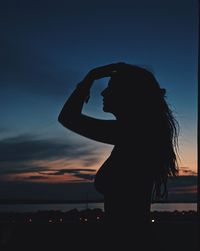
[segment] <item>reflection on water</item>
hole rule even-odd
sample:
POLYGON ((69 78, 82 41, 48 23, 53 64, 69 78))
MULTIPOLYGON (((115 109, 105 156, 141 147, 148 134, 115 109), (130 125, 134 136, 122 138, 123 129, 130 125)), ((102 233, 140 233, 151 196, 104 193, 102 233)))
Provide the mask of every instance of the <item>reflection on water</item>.
MULTIPOLYGON (((102 209, 104 212, 104 208, 103 203, 77 203, 75 204, 20 204, 0 205, 0 212, 33 212, 51 210, 57 210, 59 211, 66 212, 70 210, 75 208, 80 211, 89 208, 91 209, 98 208, 102 209)), ((151 211, 167 211, 172 212, 176 210, 179 211, 188 211, 192 210, 193 211, 197 211, 197 203, 156 203, 151 205, 151 211)))

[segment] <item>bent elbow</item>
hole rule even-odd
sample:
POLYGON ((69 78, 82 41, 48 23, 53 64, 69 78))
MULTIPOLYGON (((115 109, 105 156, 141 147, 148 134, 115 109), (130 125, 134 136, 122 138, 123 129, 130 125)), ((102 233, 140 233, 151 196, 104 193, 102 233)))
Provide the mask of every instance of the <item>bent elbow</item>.
POLYGON ((62 125, 67 128, 71 127, 71 126, 74 122, 75 118, 76 117, 71 114, 64 112, 66 113, 61 112, 58 117, 58 122, 62 125))
POLYGON ((64 123, 64 118, 62 112, 61 112, 58 117, 58 122, 62 124, 64 123))

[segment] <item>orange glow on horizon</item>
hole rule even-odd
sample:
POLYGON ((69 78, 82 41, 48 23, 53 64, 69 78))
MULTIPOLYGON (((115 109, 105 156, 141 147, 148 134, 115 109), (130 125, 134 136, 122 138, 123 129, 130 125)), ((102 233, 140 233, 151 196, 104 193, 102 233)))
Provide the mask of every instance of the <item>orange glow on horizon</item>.
MULTIPOLYGON (((10 181, 30 182, 41 183, 65 183, 70 182, 68 183, 87 182, 93 182, 93 179, 88 179, 81 174, 90 175, 95 175, 96 172, 100 167, 106 158, 109 153, 108 149, 104 150, 101 149, 99 159, 101 160, 94 164, 90 165, 86 165, 83 159, 65 159, 65 158, 53 160, 42 160, 27 162, 27 166, 31 165, 36 167, 40 171, 28 172, 24 172, 14 173, 2 175, 3 180, 10 181), (80 175, 76 173, 76 170, 80 170, 80 175)), ((197 175, 197 156, 196 152, 193 147, 193 149, 186 149, 180 152, 180 157, 181 161, 179 163, 180 168, 179 171, 179 175, 197 175)), ((5 163, 6 166, 10 163, 5 163)))

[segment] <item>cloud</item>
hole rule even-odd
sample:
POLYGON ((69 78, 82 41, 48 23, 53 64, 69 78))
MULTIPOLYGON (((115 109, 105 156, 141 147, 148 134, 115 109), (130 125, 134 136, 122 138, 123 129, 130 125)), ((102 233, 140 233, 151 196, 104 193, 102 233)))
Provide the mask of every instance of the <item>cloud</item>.
POLYGON ((178 187, 171 187, 170 189, 170 193, 176 194, 180 194, 187 193, 187 194, 196 193, 197 196, 197 185, 190 185, 192 186, 178 187))
MULTIPOLYGON (((30 33, 26 30, 22 33, 15 34, 12 30, 13 26, 12 29, 4 30, 2 36, 3 38, 0 42, 0 50, 1 55, 0 62, 1 71, 0 80, 0 89, 6 89, 13 93, 20 90, 20 91, 27 92, 31 94, 40 95, 62 96, 68 94, 72 85, 80 81, 83 76, 78 71, 66 66, 66 61, 62 60, 63 52, 59 51, 60 55, 59 59, 59 63, 56 63, 54 56, 50 53, 46 54, 44 49, 45 45, 45 39, 38 42, 33 39, 35 32, 30 33)), ((54 48, 48 48, 53 52, 54 48)))
POLYGON ((46 178, 47 180, 47 177, 41 176, 36 176, 32 175, 32 176, 27 177, 27 179, 34 180, 38 180, 42 179, 42 180, 46 178))
MULTIPOLYGON (((53 139, 42 139, 37 137, 33 135, 18 135, 20 136, 0 140, 0 174, 11 174, 35 172, 42 172, 50 170, 54 171, 54 168, 43 165, 38 164, 38 162, 47 161, 47 163, 62 159, 64 159, 66 163, 75 160, 79 160, 82 166, 92 166, 98 162, 100 157, 97 149, 92 148, 92 146, 85 143, 76 143, 70 140, 67 142, 57 141, 53 139)), ((65 173, 69 173, 78 172, 79 176, 82 171, 88 171, 88 169, 78 169, 74 172, 73 169, 62 169, 60 170, 55 170, 55 175, 61 175, 65 173)))
POLYGON ((92 174, 80 173, 76 173, 75 176, 77 177, 88 181, 89 180, 93 180, 94 179, 94 175, 92 174))
POLYGON ((178 201, 182 202, 186 201, 191 202, 197 201, 197 176, 191 175, 187 176, 178 176, 176 179, 170 178, 168 183, 169 197, 168 199, 171 201, 178 201))
MULTIPOLYGON (((68 168, 70 169, 64 169, 56 170, 55 172, 55 170, 48 172, 49 171, 45 172, 40 172, 40 174, 50 176, 59 175, 57 176, 68 174, 74 175, 72 176, 88 181, 93 180, 94 178, 95 172, 96 174, 96 169, 83 169, 85 168, 79 169, 75 169, 77 168, 72 169, 68 168)), ((42 175, 41 177, 43 177, 42 175)))
POLYGON ((92 157, 91 155, 87 156, 88 155, 83 156, 82 160, 82 164, 85 168, 86 167, 90 166, 94 164, 94 166, 97 162, 97 156, 94 154, 92 157))
POLYGON ((26 49, 26 46, 22 45, 14 46, 16 48, 12 48, 12 44, 7 48, 9 46, 4 46, 4 52, 3 50, 4 57, 0 59, 0 65, 4 70, 0 77, 0 89, 8 89, 11 93, 19 91, 27 92, 31 94, 46 96, 48 95, 53 96, 59 96, 67 95, 71 89, 71 85, 80 81, 82 77, 80 73, 61 65, 57 66, 55 62, 51 64, 51 60, 46 56, 43 57, 40 53, 39 48, 37 52, 31 47, 26 49), (16 55, 16 51, 20 52, 20 55, 16 55), (7 56, 7 64, 5 60, 7 56), (9 52, 6 52, 7 49, 9 52))
POLYGON ((47 166, 37 166, 34 164, 26 162, 24 163, 18 163, 10 162, 5 165, 5 164, 0 163, 0 175, 3 176, 1 175, 17 174, 34 173, 38 173, 42 171, 48 171, 50 168, 47 166))
POLYGON ((68 168, 70 169, 62 169, 50 172, 44 173, 44 172, 40 174, 53 175, 63 175, 67 173, 72 174, 78 174, 82 172, 96 172, 96 169, 72 169, 68 168))
POLYGON ((197 172, 196 172, 192 170, 188 167, 180 167, 180 171, 184 174, 182 175, 197 175, 197 172))
POLYGON ((0 134, 4 133, 9 131, 8 128, 4 127, 0 127, 0 134))
POLYGON ((192 186, 197 185, 197 176, 191 175, 187 176, 179 176, 175 178, 169 178, 168 182, 168 186, 171 187, 175 188, 178 187, 188 187, 192 186))
MULTIPOLYGON (((52 139, 40 139, 33 135, 19 135, 21 136, 0 140, 0 150, 1 154, 0 159, 0 163, 9 161, 20 162, 28 160, 28 161, 32 160, 53 159, 57 159, 62 157, 67 159, 68 158, 78 158, 90 154, 95 153, 95 157, 96 155, 95 150, 92 150, 92 147, 88 146, 88 144, 81 143, 67 142, 56 141, 52 139)), ((96 158, 92 157, 90 162, 90 159, 86 159, 87 162, 93 163, 96 158)))

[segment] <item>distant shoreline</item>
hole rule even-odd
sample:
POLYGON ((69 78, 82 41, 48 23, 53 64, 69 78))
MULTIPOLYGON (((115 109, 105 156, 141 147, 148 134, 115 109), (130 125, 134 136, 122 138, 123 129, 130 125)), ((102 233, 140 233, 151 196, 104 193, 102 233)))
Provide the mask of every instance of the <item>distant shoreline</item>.
MULTIPOLYGON (((69 200, 29 200, 10 200, 2 199, 4 200, 0 200, 0 205, 23 204, 81 204, 98 203, 102 203, 105 201, 101 200, 91 200, 87 201, 83 200, 75 200, 77 201, 69 200)), ((173 203, 178 204, 185 203, 183 204, 192 203, 197 203, 197 201, 179 201, 167 200, 165 201, 155 201, 151 203, 154 204, 164 204, 173 203)))
POLYGON ((70 200, 64 201, 66 200, 0 200, 0 205, 5 204, 3 205, 8 204, 73 204, 90 203, 103 203, 103 200, 97 200, 85 201, 81 200, 77 201, 70 200))

